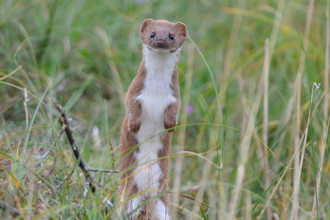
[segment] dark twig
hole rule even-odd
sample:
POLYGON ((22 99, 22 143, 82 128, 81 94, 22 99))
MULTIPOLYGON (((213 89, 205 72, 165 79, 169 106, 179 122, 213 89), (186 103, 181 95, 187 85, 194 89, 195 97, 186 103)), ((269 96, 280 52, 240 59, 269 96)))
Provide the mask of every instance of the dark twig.
MULTIPOLYGON (((62 106, 56 101, 54 101, 54 104, 57 109, 60 113, 61 114, 60 118, 60 122, 62 126, 62 128, 66 133, 73 151, 76 159, 77 159, 79 167, 80 167, 85 175, 86 180, 93 193, 97 192, 96 191, 96 186, 90 174, 90 172, 96 172, 115 173, 119 173, 117 172, 119 171, 115 170, 95 169, 89 168, 86 164, 82 159, 80 155, 80 152, 73 137, 73 134, 71 129, 70 128, 68 120, 65 113, 64 112, 62 106)), ((107 200, 107 203, 109 207, 109 202, 111 205, 111 202, 107 200)))
POLYGON ((96 172, 111 173, 120 173, 118 172, 120 171, 116 170, 102 169, 90 168, 87 169, 92 172, 96 172))
POLYGON ((60 113, 61 114, 60 118, 60 122, 64 131, 66 132, 67 136, 71 146, 76 159, 77 159, 79 167, 80 167, 85 175, 85 178, 89 185, 89 186, 94 194, 96 191, 96 189, 93 179, 89 173, 89 170, 87 166, 80 156, 80 152, 73 137, 72 131, 69 125, 68 120, 64 111, 63 110, 62 106, 56 101, 54 101, 54 104, 57 109, 60 113))

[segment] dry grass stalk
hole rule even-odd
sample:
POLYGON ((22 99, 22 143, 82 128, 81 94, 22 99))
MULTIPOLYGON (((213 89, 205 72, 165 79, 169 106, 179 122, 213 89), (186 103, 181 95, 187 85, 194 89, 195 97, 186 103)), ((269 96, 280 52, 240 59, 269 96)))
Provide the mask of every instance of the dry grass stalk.
POLYGON ((125 92, 122 86, 122 83, 120 79, 120 75, 117 67, 114 61, 113 60, 113 54, 111 48, 109 39, 107 33, 101 28, 99 27, 95 29, 95 31, 99 36, 104 46, 104 51, 107 56, 109 59, 109 66, 111 70, 112 75, 113 75, 116 87, 117 87, 116 90, 118 94, 119 100, 122 102, 125 98, 125 92))
POLYGON ((18 67, 10 73, 9 74, 5 76, 0 78, 0 81, 2 81, 11 76, 15 73, 20 69, 22 68, 22 65, 21 65, 18 67))
POLYGON ((294 145, 295 145, 294 152, 294 176, 293 183, 294 181, 293 188, 293 202, 292 213, 289 219, 299 219, 299 215, 298 211, 299 205, 299 192, 300 184, 301 168, 300 170, 301 165, 300 156, 299 158, 301 139, 300 135, 301 119, 301 83, 302 75, 304 71, 304 67, 306 58, 306 51, 308 51, 308 46, 309 40, 310 30, 312 19, 314 4, 314 0, 310 0, 308 6, 306 23, 304 36, 303 47, 303 51, 301 52, 298 71, 296 81, 296 127, 294 145))
MULTIPOLYGON (((225 103, 226 91, 229 85, 228 81, 230 77, 231 72, 234 67, 233 66, 233 61, 235 53, 237 49, 237 43, 243 20, 243 15, 239 13, 236 13, 233 24, 234 24, 232 29, 231 31, 225 58, 224 64, 224 68, 221 75, 219 79, 221 80, 217 83, 221 85, 220 89, 218 93, 219 95, 220 93, 220 103, 225 103)), ((240 0, 238 3, 237 9, 242 9, 245 7, 246 1, 244 0, 240 0)))
POLYGON ((285 4, 286 0, 282 0, 278 1, 277 9, 275 12, 275 17, 271 34, 270 38, 269 49, 269 59, 271 60, 273 55, 276 42, 276 41, 280 27, 282 22, 283 16, 282 14, 285 8, 285 4))
MULTIPOLYGON (((269 167, 268 162, 268 102, 269 82, 269 68, 270 63, 269 50, 269 39, 266 39, 265 44, 265 55, 263 72, 264 80, 263 84, 264 86, 264 92, 263 113, 263 134, 264 150, 264 154, 263 159, 264 157, 263 163, 265 175, 265 186, 267 189, 270 185, 269 167)), ((271 219, 271 214, 272 216, 271 210, 269 206, 269 201, 268 197, 266 203, 267 209, 266 207, 267 213, 267 219, 271 219)))
POLYGON ((24 101, 23 103, 25 111, 26 123, 26 130, 28 130, 29 124, 29 118, 28 113, 27 102, 29 101, 27 91, 25 87, 24 89, 24 101))
MULTIPOLYGON (((198 191, 196 196, 196 200, 194 204, 192 213, 198 213, 200 208, 200 203, 197 201, 203 201, 203 197, 206 190, 207 184, 209 181, 209 176, 211 165, 212 164, 207 162, 203 167, 202 175, 200 183, 200 187, 198 191)), ((196 215, 193 215, 191 219, 192 220, 198 219, 196 215)), ((212 160, 212 155, 211 153, 208 157, 209 160, 212 160)))
MULTIPOLYGON (((237 43, 239 35, 242 25, 244 16, 240 13, 236 13, 235 15, 233 28, 231 30, 230 36, 224 62, 224 67, 221 75, 218 80, 218 84, 221 85, 218 92, 219 96, 218 103, 225 103, 226 93, 228 87, 230 83, 229 82, 230 75, 233 69, 234 69, 233 64, 234 57, 238 47, 237 43)), ((219 192, 222 192, 220 196, 220 202, 219 204, 221 212, 221 215, 226 216, 227 205, 225 191, 222 184, 223 183, 219 183, 219 192)), ((222 113, 222 108, 216 111, 215 122, 217 124, 222 124, 221 121, 223 120, 222 113)), ((237 5, 237 9, 245 9, 246 0, 240 0, 237 5)), ((215 127, 214 133, 219 135, 219 128, 215 127)), ((217 140, 214 141, 217 143, 217 140)))
POLYGON ((323 127, 323 132, 321 141, 320 146, 320 158, 319 169, 317 174, 316 183, 316 191, 314 197, 313 206, 312 208, 311 219, 314 219, 316 214, 316 210, 315 210, 318 203, 320 192, 321 179, 323 168, 325 150, 326 146, 326 142, 328 134, 329 128, 329 122, 330 122, 328 109, 329 109, 329 73, 330 51, 330 24, 329 9, 330 3, 329 5, 329 0, 327 0, 326 13, 326 38, 325 57, 325 61, 324 84, 324 103, 323 108, 324 112, 323 127))
POLYGON ((312 89, 311 99, 310 102, 310 106, 308 114, 307 122, 303 137, 301 138, 305 138, 304 139, 302 147, 302 151, 300 161, 300 172, 302 171, 304 155, 305 153, 305 149, 307 146, 307 139, 309 127, 311 120, 311 110, 313 102, 313 98, 316 91, 316 90, 320 88, 320 85, 314 82, 312 89))
POLYGON ((247 126, 244 133, 241 143, 239 154, 237 173, 236 174, 234 188, 231 194, 231 199, 229 203, 229 219, 235 219, 236 217, 236 213, 239 202, 243 183, 245 174, 245 166, 248 160, 250 149, 252 136, 250 135, 253 131, 257 113, 258 113, 262 95, 263 93, 260 87, 261 84, 262 86, 262 80, 260 80, 257 93, 253 103, 251 111, 249 113, 247 126))
MULTIPOLYGON (((269 112, 268 108, 269 78, 269 74, 270 62, 272 58, 276 41, 283 16, 282 13, 283 12, 286 0, 280 0, 278 3, 276 12, 275 13, 275 17, 271 34, 270 41, 267 39, 265 43, 265 49, 264 70, 263 68, 264 74, 264 112, 263 131, 264 153, 264 159, 263 163, 265 174, 265 186, 267 189, 270 185, 269 167, 268 158, 268 112, 269 112)), ((266 206, 267 218, 268 220, 272 219, 272 214, 271 210, 269 206, 270 198, 268 197, 266 202, 266 206)))
MULTIPOLYGON (((193 71, 194 53, 194 45, 189 43, 188 48, 188 59, 187 66, 186 81, 185 88, 183 94, 182 106, 185 108, 189 105, 191 85, 192 75, 193 71)), ((183 159, 183 155, 178 153, 177 158, 175 164, 175 170, 173 190, 174 194, 172 203, 176 205, 173 206, 173 213, 176 214, 177 212, 177 206, 179 203, 179 190, 181 182, 181 178, 183 159)), ((178 133, 180 138, 178 146, 180 152, 184 149, 185 137, 186 128, 187 120, 187 116, 188 112, 183 110, 181 114, 180 125, 182 125, 179 129, 178 133)))

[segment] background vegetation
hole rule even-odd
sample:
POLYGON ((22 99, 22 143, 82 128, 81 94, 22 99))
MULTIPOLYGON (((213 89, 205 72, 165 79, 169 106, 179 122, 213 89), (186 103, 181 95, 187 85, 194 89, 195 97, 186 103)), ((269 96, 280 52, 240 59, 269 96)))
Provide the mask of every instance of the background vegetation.
POLYGON ((58 138, 61 128, 52 99, 59 99, 70 118, 75 137, 84 159, 89 166, 109 169, 118 167, 118 144, 121 122, 124 115, 123 98, 141 60, 140 25, 144 19, 150 18, 184 22, 188 28, 190 37, 183 47, 179 64, 181 93, 183 104, 178 127, 174 136, 172 154, 171 190, 180 189, 182 196, 173 196, 173 204, 177 209, 174 218, 191 219, 330 219, 330 199, 329 96, 329 0, 249 0, 205 0, 195 1, 173 0, 161 1, 139 0, 124 1, 50 0, 2 0, 0 4, 0 171, 0 199, 19 210, 23 219, 118 219, 121 208, 120 196, 116 192, 119 181, 119 174, 93 173, 95 181, 99 183, 99 189, 95 195, 90 192, 84 195, 84 178, 73 157, 68 141, 64 135, 58 138), (107 215, 104 211, 104 198, 110 199, 115 206, 107 215), (54 145, 54 140, 57 144, 45 160, 38 158, 54 145))

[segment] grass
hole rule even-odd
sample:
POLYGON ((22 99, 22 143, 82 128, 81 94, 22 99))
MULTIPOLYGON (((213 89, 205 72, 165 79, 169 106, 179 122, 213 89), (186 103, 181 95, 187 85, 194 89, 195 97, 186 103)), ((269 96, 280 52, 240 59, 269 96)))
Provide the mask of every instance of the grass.
POLYGON ((54 1, 32 1, 5 0, 0 2, 0 174, 1 178, 0 200, 20 210, 22 219, 118 219, 121 208, 120 194, 116 193, 120 174, 93 173, 94 180, 100 185, 96 194, 84 193, 84 176, 74 160, 68 141, 64 135, 58 138, 61 129, 52 99, 58 99, 71 119, 71 125, 83 158, 89 166, 107 169, 118 168, 118 145, 121 122, 124 116, 123 97, 141 62, 140 24, 147 18, 181 21, 187 25, 190 37, 183 47, 179 64, 182 107, 179 124, 173 137, 172 155, 171 190, 181 190, 181 196, 172 195, 179 219, 329 219, 330 171, 329 122, 329 1, 296 0, 288 1, 253 0, 225 1, 202 0, 198 1, 151 1, 145 0, 123 1, 54 1), (52 147, 56 140, 56 146, 40 167, 38 157, 52 147), (115 206, 109 212, 105 212, 104 198, 110 199, 115 206))

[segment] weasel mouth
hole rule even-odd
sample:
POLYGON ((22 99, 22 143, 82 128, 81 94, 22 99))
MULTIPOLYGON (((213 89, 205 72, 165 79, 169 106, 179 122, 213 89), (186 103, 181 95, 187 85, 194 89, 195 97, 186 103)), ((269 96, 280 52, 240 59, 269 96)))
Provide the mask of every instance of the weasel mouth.
POLYGON ((169 48, 165 46, 158 46, 154 45, 154 46, 145 45, 148 50, 155 52, 162 52, 160 51, 172 53, 176 51, 176 48, 169 48))
POLYGON ((168 45, 163 47, 160 47, 154 44, 143 44, 144 48, 155 53, 163 53, 161 54, 170 53, 174 53, 181 50, 181 47, 169 47, 168 45))

